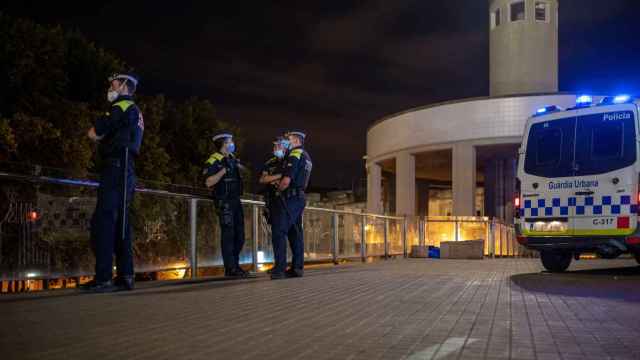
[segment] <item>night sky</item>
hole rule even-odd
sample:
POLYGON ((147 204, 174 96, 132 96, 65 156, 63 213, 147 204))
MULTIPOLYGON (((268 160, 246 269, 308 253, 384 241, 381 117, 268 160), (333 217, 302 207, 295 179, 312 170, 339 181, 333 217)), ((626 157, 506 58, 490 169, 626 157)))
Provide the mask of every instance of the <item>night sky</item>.
MULTIPOLYGON (((257 167, 269 151, 271 138, 288 129, 302 129, 308 133, 308 149, 314 159, 314 186, 347 188, 364 175, 364 160, 367 127, 384 115, 440 101, 488 95, 488 0, 256 1, 157 1, 107 2, 103 5, 88 1, 74 7, 64 2, 16 1, 2 7, 4 13, 79 30, 99 45, 116 53, 135 68, 142 77, 141 93, 148 94, 162 93, 174 98, 200 97, 210 99, 216 106, 221 117, 236 122, 245 129, 248 141, 241 154, 257 167)), ((610 93, 626 92, 640 94, 640 0, 560 0, 560 91, 610 93)))

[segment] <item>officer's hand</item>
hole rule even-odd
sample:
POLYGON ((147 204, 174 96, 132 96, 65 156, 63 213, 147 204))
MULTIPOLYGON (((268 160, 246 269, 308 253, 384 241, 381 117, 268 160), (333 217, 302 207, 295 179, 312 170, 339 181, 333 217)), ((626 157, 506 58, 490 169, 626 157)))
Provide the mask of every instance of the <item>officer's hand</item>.
POLYGON ((98 136, 97 135, 94 127, 93 127, 89 129, 87 135, 92 141, 98 141, 102 139, 102 137, 98 136))

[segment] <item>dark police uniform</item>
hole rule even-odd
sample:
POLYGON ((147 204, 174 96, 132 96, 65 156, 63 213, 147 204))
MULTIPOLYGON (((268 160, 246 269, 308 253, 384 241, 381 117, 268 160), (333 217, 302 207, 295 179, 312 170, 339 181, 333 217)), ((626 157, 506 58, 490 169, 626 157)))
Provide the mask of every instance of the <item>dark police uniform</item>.
POLYGON ((135 167, 135 159, 139 153, 142 142, 144 127, 143 116, 130 95, 121 95, 113 102, 109 113, 97 120, 95 124, 96 136, 103 137, 98 144, 98 152, 101 159, 100 184, 98 189, 96 209, 92 218, 91 232, 96 259, 95 274, 96 283, 104 283, 112 279, 112 260, 115 251, 118 277, 123 278, 133 277, 132 233, 128 213, 133 197, 136 182, 135 167), (122 232, 122 220, 124 216, 125 220, 125 234, 123 239, 122 232), (126 204, 122 204, 126 196, 126 204))
POLYGON ((215 175, 224 168, 227 170, 224 176, 214 185, 212 195, 215 202, 217 212, 221 228, 221 247, 225 271, 225 275, 245 275, 239 265, 239 256, 241 252, 245 241, 244 230, 244 218, 243 209, 241 204, 240 197, 243 192, 243 185, 240 173, 238 160, 232 155, 225 156, 220 153, 216 152, 206 162, 205 176, 208 177, 215 175))
POLYGON ((304 191, 306 187, 310 170, 311 159, 308 153, 301 147, 292 148, 286 157, 283 172, 283 177, 289 177, 291 181, 289 187, 282 193, 273 207, 272 222, 272 238, 274 253, 274 266, 271 276, 283 274, 286 268, 287 262, 285 237, 288 238, 292 253, 292 264, 291 271, 298 274, 302 274, 304 263, 304 243, 302 223, 302 216, 306 203, 304 191))
MULTIPOLYGON (((267 219, 268 223, 272 223, 271 219, 271 215, 273 212, 273 206, 278 206, 277 189, 277 185, 266 184, 264 188, 261 192, 263 194, 265 202, 265 216, 267 219)), ((262 173, 266 173, 270 176, 282 174, 284 169, 285 159, 273 156, 265 162, 263 166, 262 173)))

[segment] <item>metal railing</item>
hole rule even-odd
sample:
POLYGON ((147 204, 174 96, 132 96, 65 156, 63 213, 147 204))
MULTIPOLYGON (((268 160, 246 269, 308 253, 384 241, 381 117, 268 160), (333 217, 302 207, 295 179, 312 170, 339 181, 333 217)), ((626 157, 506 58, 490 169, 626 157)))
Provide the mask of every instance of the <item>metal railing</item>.
MULTIPOLYGON (((22 175, 0 172, 0 183, 4 192, 13 193, 4 209, 0 206, 0 278, 6 280, 85 276, 93 274, 93 260, 89 236, 90 220, 95 204, 95 193, 98 183, 94 181, 65 179, 42 176, 22 175)), ((134 228, 134 252, 137 272, 150 273, 177 271, 194 278, 204 269, 223 266, 219 242, 220 229, 212 200, 200 195, 186 194, 138 187, 134 198, 132 221, 134 228)), ((365 259, 371 256, 390 257, 406 254, 406 234, 403 230, 404 218, 378 215, 308 206, 303 215, 303 229, 305 241, 305 262, 337 262, 347 259, 365 259)), ((258 271, 266 268, 272 261, 271 230, 263 213, 264 201, 242 200, 245 218, 245 245, 240 262, 258 271)))
MULTIPOLYGON (((0 208, 0 278, 4 280, 75 277, 93 274, 93 259, 89 235, 90 221, 95 205, 96 182, 0 172, 0 184, 9 204, 0 208)), ((370 257, 408 256, 413 245, 438 246, 441 241, 454 241, 483 239, 485 243, 485 255, 514 256, 524 255, 523 249, 517 244, 511 227, 486 218, 460 218, 406 217, 388 216, 307 206, 303 215, 303 228, 305 243, 305 262, 339 262, 346 259, 365 260, 370 257)), ((220 229, 212 200, 201 195, 187 194, 154 189, 138 188, 134 200, 132 221, 135 235, 134 248, 136 271, 162 277, 164 273, 174 273, 175 277, 196 277, 210 269, 222 266, 220 246, 220 229)), ((245 233, 247 241, 241 256, 241 263, 257 271, 266 269, 272 262, 271 230, 263 213, 265 202, 253 200, 242 200, 245 218, 245 233)))

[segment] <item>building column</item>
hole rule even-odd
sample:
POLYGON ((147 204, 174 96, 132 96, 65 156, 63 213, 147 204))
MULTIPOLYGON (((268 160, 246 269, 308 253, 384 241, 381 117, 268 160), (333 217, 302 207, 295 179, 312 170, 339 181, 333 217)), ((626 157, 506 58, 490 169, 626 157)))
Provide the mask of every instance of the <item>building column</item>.
POLYGON ((375 163, 368 163, 367 166, 367 212, 377 214, 382 214, 382 171, 381 166, 375 163))
POLYGON ((516 192, 517 160, 515 157, 510 157, 504 160, 504 183, 505 195, 504 218, 505 221, 510 222, 514 219, 515 214, 514 201, 514 195, 516 192))
POLYGON ((416 182, 417 186, 416 190, 417 194, 417 214, 420 216, 428 216, 429 192, 429 185, 428 181, 424 180, 417 180, 416 182))
POLYGON ((453 216, 475 216, 475 201, 476 179, 476 150, 471 142, 462 142, 454 145, 453 150, 452 178, 453 182, 453 216))
POLYGON ((402 152, 396 158, 396 215, 402 216, 405 215, 414 216, 416 213, 416 186, 415 163, 415 157, 407 152, 402 152))

